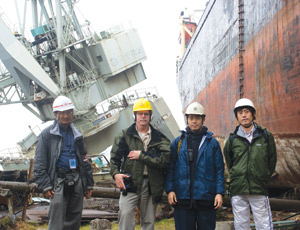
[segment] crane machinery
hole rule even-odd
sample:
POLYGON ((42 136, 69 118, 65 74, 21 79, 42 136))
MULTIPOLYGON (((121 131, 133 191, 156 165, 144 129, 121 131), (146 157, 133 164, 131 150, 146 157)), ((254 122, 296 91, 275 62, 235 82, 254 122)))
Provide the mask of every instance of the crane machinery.
POLYGON ((31 2, 32 20, 31 38, 25 37, 23 28, 18 32, 10 30, 0 15, 0 58, 5 67, 0 73, 0 105, 15 103, 20 103, 44 122, 55 119, 52 110, 52 103, 56 96, 65 95, 71 99, 75 105, 74 118, 74 125, 84 134, 89 154, 97 154, 104 150, 112 144, 115 134, 132 123, 132 105, 137 98, 144 97, 149 98, 154 108, 154 117, 152 124, 166 134, 169 138, 173 138, 179 129, 177 124, 167 105, 154 89, 147 89, 124 91, 147 78, 141 64, 146 58, 145 51, 136 29, 130 28, 124 28, 121 24, 99 33, 92 32, 87 23, 81 25, 77 17, 74 6, 77 2, 72 0, 39 1, 35 0, 25 1, 23 9, 27 9, 27 4, 31 2))

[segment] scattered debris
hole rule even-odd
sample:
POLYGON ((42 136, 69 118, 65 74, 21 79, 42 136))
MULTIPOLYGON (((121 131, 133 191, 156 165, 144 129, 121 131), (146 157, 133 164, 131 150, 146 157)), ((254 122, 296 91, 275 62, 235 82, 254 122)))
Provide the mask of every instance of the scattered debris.
POLYGON ((93 230, 107 230, 111 229, 111 224, 109 220, 103 219, 95 219, 91 221, 90 225, 90 229, 93 230))

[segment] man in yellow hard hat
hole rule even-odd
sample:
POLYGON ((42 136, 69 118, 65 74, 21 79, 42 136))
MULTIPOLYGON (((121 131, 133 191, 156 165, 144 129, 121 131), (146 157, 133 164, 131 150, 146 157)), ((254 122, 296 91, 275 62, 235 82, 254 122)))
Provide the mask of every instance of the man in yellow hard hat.
POLYGON ((111 174, 115 180, 116 186, 122 190, 119 202, 119 229, 133 230, 135 226, 134 215, 135 206, 140 203, 141 217, 141 226, 143 230, 153 230, 155 221, 156 210, 157 204, 161 199, 164 189, 164 171, 168 164, 169 160, 170 152, 169 148, 170 142, 166 136, 151 126, 150 124, 153 114, 153 110, 151 104, 148 100, 141 98, 134 103, 133 110, 133 115, 135 123, 128 128, 124 130, 115 138, 111 153, 111 174))
POLYGON ((92 173, 92 168, 86 155, 87 153, 82 134, 77 130, 72 122, 74 106, 72 102, 68 97, 62 96, 58 96, 53 103, 53 111, 56 119, 52 125, 44 129, 40 135, 37 144, 34 165, 34 177, 39 189, 44 193, 45 198, 50 198, 49 220, 48 229, 58 230, 69 229, 75 230, 80 228, 83 205, 83 197, 90 198, 94 183, 92 173))

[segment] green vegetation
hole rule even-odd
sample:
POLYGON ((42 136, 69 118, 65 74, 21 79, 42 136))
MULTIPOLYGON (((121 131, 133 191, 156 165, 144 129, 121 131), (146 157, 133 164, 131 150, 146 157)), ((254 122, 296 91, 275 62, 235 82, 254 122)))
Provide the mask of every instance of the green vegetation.
POLYGON ((34 230, 38 229, 40 230, 47 229, 47 224, 42 225, 33 223, 28 223, 21 221, 17 216, 16 220, 17 221, 13 224, 10 217, 8 216, 4 216, 6 217, 0 218, 0 229, 15 230, 34 230))
MULTIPOLYGON (((40 225, 40 224, 29 223, 23 222, 18 219, 14 226, 9 217, 5 217, 0 219, 0 229, 6 229, 11 230, 9 229, 20 230, 34 230, 38 229, 41 230, 45 230, 48 228, 47 224, 40 225)), ((156 222, 155 225, 155 229, 158 230, 173 230, 175 229, 174 218, 169 218, 171 219, 164 219, 156 222)), ((80 227, 80 230, 90 230, 90 225, 88 224, 80 227)), ((117 230, 118 228, 118 224, 114 223, 113 222, 112 227, 113 230, 117 230)), ((137 225, 135 229, 140 230, 142 226, 138 225, 137 225)))
POLYGON ((82 226, 81 225, 80 230, 90 230, 90 225, 88 224, 89 225, 82 226))
MULTIPOLYGON (((164 219, 156 222, 155 225, 155 230, 174 230, 175 228, 174 218, 169 218, 171 219, 164 219)), ((112 230, 117 230, 118 228, 118 224, 113 224, 112 226, 112 230)), ((140 230, 141 228, 140 224, 139 226, 138 224, 135 228, 136 230, 140 230)))

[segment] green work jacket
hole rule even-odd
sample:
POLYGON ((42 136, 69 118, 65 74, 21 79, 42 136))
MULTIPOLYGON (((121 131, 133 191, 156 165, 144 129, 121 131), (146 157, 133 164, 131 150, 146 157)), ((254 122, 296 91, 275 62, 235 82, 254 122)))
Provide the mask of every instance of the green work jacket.
POLYGON ((253 134, 253 138, 251 143, 244 137, 239 134, 239 125, 232 134, 234 137, 232 143, 229 137, 225 143, 224 152, 226 162, 230 177, 230 196, 239 195, 268 195, 268 181, 275 169, 277 159, 276 152, 276 148, 273 136, 270 132, 266 131, 267 137, 264 133, 265 128, 261 127, 254 123, 256 129, 253 134))
POLYGON ((136 126, 134 122, 128 129, 122 130, 120 134, 115 138, 111 153, 111 174, 114 178, 114 175, 119 173, 128 174, 132 177, 133 187, 137 188, 133 191, 138 194, 141 192, 144 176, 143 174, 144 170, 144 165, 148 166, 147 167, 148 176, 150 189, 154 203, 160 202, 164 189, 165 172, 169 162, 170 154, 170 141, 165 135, 151 126, 151 140, 148 146, 147 152, 145 152, 143 143, 136 130, 136 126), (142 151, 138 160, 130 160, 127 156, 131 150, 138 150, 142 151))

